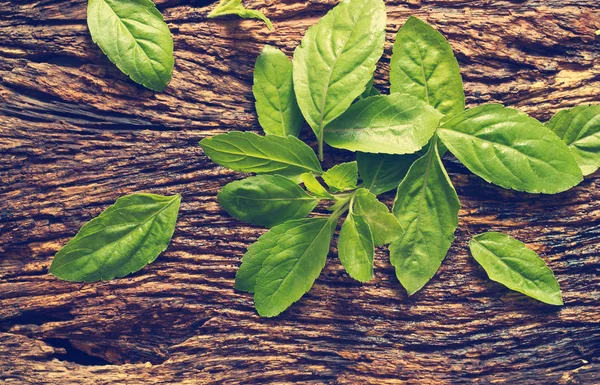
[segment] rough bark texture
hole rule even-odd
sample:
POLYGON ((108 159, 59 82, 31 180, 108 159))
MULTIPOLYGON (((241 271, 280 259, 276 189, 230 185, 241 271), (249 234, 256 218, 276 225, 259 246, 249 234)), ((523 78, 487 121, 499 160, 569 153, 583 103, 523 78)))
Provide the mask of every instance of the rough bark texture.
MULTIPOLYGON (((165 93, 154 93, 133 84, 105 58, 91 40, 85 22, 85 0, 0 1, 0 379, 10 383, 60 384, 225 383, 373 383, 449 384, 468 383, 600 384, 600 173, 595 173, 571 191, 554 196, 523 195, 491 186, 471 174, 448 155, 445 160, 463 206, 455 242, 438 274, 420 293, 408 298, 395 278, 385 249, 377 252, 375 280, 361 286, 346 275, 334 253, 312 290, 280 317, 265 320, 256 315, 250 295, 232 290, 234 278, 243 251, 265 230, 244 225, 222 211, 214 198, 222 186, 240 175, 215 166, 202 153, 196 142, 207 136, 232 130, 259 130, 251 91, 253 63, 265 42, 281 48, 290 56, 307 28, 335 4, 336 0, 254 0, 245 3, 271 17, 277 29, 270 33, 261 22, 231 18, 206 20, 213 1, 167 0, 157 2, 174 35, 176 64, 173 80, 165 93), (47 274, 53 254, 86 222, 122 195, 138 191, 184 195, 179 221, 171 246, 155 263, 126 278, 94 284, 65 283, 47 274), (490 281, 468 254, 467 243, 471 236, 485 230, 505 231, 535 248, 555 272, 564 293, 565 307, 545 306, 490 281)), ((466 1, 462 0, 388 0, 388 31, 386 52, 377 71, 376 87, 387 91, 390 51, 396 32, 411 13, 431 22, 447 36, 460 61, 469 106, 498 101, 544 120, 561 108, 600 100, 600 38, 593 33, 600 28, 600 4, 595 0, 466 1)), ((329 151, 329 161, 344 159, 346 154, 329 151)))

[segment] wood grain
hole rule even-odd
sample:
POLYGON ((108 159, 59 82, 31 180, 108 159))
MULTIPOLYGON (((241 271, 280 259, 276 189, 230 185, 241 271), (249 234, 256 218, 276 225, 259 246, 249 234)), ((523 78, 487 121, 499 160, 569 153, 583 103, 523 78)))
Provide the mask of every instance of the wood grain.
MULTIPOLYGON (((434 384, 507 383, 532 384, 600 384, 600 176, 597 172, 571 191, 551 197, 521 194, 490 186, 448 156, 444 158, 462 203, 456 241, 438 274, 420 293, 408 298, 395 278, 385 249, 377 251, 374 281, 359 285, 345 274, 334 251, 313 289, 279 318, 263 319, 256 315, 250 295, 232 290, 234 278, 243 251, 264 231, 233 220, 217 205, 216 194, 224 184, 243 176, 213 165, 196 144, 204 137, 233 130, 259 130, 251 92, 253 64, 264 43, 278 46, 290 56, 307 28, 335 4, 335 0, 253 0, 244 3, 265 13, 276 25, 272 33, 258 20, 206 19, 213 1, 165 0, 157 2, 174 35, 176 64, 173 80, 165 93, 154 93, 132 83, 109 62, 91 40, 85 24, 85 0, 0 0, 0 380, 17 384, 132 384, 165 383, 210 384, 290 383, 434 384), (128 278, 93 284, 64 283, 47 274, 53 254, 86 222, 122 195, 138 191, 184 195, 178 226, 170 248, 153 264, 128 278), (505 231, 534 248, 555 272, 564 294, 565 307, 556 308, 540 304, 490 281, 469 255, 466 242, 475 234, 488 230, 505 231)), ((390 53, 395 34, 410 14, 428 20, 448 37, 460 62, 469 106, 498 101, 545 120, 559 109, 583 103, 600 102, 600 39, 593 34, 600 28, 600 4, 595 0, 525 0, 521 1, 455 0, 389 0, 386 51, 377 71, 376 87, 387 92, 390 53)), ((327 166, 349 155, 328 149, 327 166)), ((307 127, 304 139, 312 141, 307 127)))

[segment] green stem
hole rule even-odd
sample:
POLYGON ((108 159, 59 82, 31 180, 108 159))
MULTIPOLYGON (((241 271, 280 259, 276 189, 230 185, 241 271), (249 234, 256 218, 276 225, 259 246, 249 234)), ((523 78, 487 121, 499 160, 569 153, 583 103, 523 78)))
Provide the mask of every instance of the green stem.
POLYGON ((324 160, 324 150, 323 146, 324 138, 323 129, 321 128, 318 139, 318 148, 319 160, 322 161, 324 160))

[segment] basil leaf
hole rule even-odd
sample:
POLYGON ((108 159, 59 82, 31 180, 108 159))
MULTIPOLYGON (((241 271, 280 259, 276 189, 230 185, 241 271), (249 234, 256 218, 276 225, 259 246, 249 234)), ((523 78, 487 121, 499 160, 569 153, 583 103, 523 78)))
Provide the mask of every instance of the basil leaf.
POLYGON ((321 184, 312 173, 305 173, 301 175, 301 179, 304 184, 306 189, 313 194, 318 197, 328 199, 332 199, 334 198, 321 184))
POLYGON ((418 159, 418 155, 414 154, 406 155, 393 155, 364 153, 358 152, 356 156, 359 173, 364 182, 366 188, 377 195, 396 189, 408 171, 411 165, 418 159))
POLYGON ((485 270, 491 280, 501 283, 510 289, 524 294, 545 303, 553 305, 563 305, 560 287, 554 276, 553 272, 535 252, 527 248, 525 244, 507 235, 495 232, 488 232, 474 237, 469 244, 472 255, 485 270))
POLYGON ((438 126, 439 120, 443 116, 432 107, 421 101, 410 96, 401 94, 373 96, 357 102, 338 118, 326 126, 324 133, 325 142, 333 147, 354 151, 359 151, 372 153, 405 154, 413 153, 421 149, 433 135, 438 126))
POLYGON ((206 154, 213 162, 236 171, 245 172, 278 174, 291 177, 307 172, 322 173, 321 166, 312 149, 303 142, 294 137, 262 136, 249 132, 233 132, 226 134, 222 134, 203 139, 200 144, 206 154))
POLYGON ((374 71, 377 62, 382 55, 385 36, 385 27, 386 21, 385 6, 382 0, 344 0, 324 16, 317 24, 308 30, 294 54, 294 86, 300 109, 319 141, 319 157, 323 159, 323 129, 326 125, 345 111, 358 96, 362 94, 374 71))
POLYGON ((235 15, 244 18, 250 18, 259 19, 265 22, 269 30, 273 29, 272 23, 262 12, 245 8, 242 4, 242 0, 221 0, 217 7, 209 13, 208 18, 215 18, 221 16, 231 15, 235 15))
POLYGON ((382 246, 390 243, 401 236, 403 232, 401 227, 395 216, 391 214, 387 206, 378 200, 374 194, 366 189, 361 188, 356 191, 353 206, 353 212, 363 218, 368 224, 372 233, 374 242, 376 246, 382 246))
POLYGON ((153 194, 133 194, 121 198, 97 217, 85 224, 79 231, 54 257, 49 272, 60 279, 78 282, 89 282, 112 279, 116 277, 122 277, 139 270, 156 259, 167 247, 174 232, 181 196, 177 195, 167 197, 153 194))
POLYGON ((365 99, 371 96, 375 96, 380 95, 379 91, 374 87, 374 75, 373 75, 367 84, 364 91, 363 92, 359 97, 358 99, 365 99))
POLYGON ((397 34, 390 65, 390 74, 391 92, 409 94, 426 102, 445 115, 452 116, 459 114, 464 110, 465 104, 463 85, 459 67, 451 47, 443 36, 431 26, 417 18, 411 16, 397 34))
POLYGON ((373 267, 374 245, 373 238, 369 226, 363 217, 353 213, 349 213, 344 222, 339 235, 337 248, 339 258, 348 274, 357 281, 364 282, 370 281, 373 277, 373 267))
POLYGON ((282 136, 292 135, 298 137, 303 123, 303 119, 297 103, 293 88, 292 69, 292 63, 284 53, 273 47, 265 45, 255 64, 253 92, 256 100, 256 108, 258 115, 258 119, 266 134, 270 134, 282 136))
POLYGON ((562 140, 566 142, 574 156, 582 171, 583 175, 589 175, 596 171, 600 166, 600 105, 583 105, 571 109, 560 111, 547 123, 547 127, 554 131, 562 140))
POLYGON ((261 267, 256 280, 254 299, 257 312, 262 316, 271 317, 278 315, 303 296, 312 286, 325 264, 330 245, 331 238, 338 221, 332 218, 308 218, 294 221, 294 226, 289 228, 273 248, 261 267))
POLYGON ((336 165, 325 172, 322 177, 325 182, 329 187, 332 192, 341 192, 351 190, 356 188, 358 177, 358 171, 357 162, 353 161, 336 165))
POLYGON ((88 0, 87 23, 93 40, 116 66, 134 81, 154 91, 163 91, 170 81, 174 65, 173 48, 173 41, 168 27, 161 14, 150 0, 88 0))
POLYGON ((259 239, 249 247, 242 259, 242 263, 236 274, 236 278, 234 287, 239 290, 245 291, 253 293, 255 286, 257 277, 259 272, 262 267, 263 263, 270 254, 273 248, 280 242, 287 232, 298 226, 298 223, 303 223, 304 219, 292 220, 273 227, 266 233, 259 237, 259 239))
POLYGON ((454 239, 454 232, 458 225, 458 213, 460 205, 457 195, 442 163, 435 143, 425 155, 414 163, 399 186, 393 208, 393 213, 397 218, 403 230, 402 237, 390 244, 390 259, 392 264, 396 269, 396 274, 400 282, 406 289, 410 296, 419 290, 435 275, 454 239))
POLYGON ((289 220, 305 217, 315 208, 320 200, 308 194, 293 181, 285 177, 277 175, 262 175, 228 183, 218 195, 219 202, 225 211, 234 217, 251 224, 270 227, 289 220))
POLYGON ((438 131, 439 137, 452 153, 471 171, 487 181, 503 187, 533 193, 545 193, 550 194, 564 191, 578 184, 582 179, 581 171, 575 159, 564 142, 538 121, 516 110, 493 104, 489 104, 470 109, 446 122, 438 131))

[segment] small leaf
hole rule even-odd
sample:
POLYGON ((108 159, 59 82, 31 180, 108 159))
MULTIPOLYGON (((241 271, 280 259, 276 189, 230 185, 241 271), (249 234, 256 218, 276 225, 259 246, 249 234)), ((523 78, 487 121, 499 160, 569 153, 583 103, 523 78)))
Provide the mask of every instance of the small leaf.
POLYGON ((491 280, 501 283, 510 289, 524 294, 545 303, 553 305, 563 305, 560 287, 554 276, 553 272, 535 252, 527 248, 525 244, 507 235, 495 232, 488 232, 474 237, 469 244, 472 255, 485 270, 491 280))
POLYGON ((358 170, 357 163, 355 160, 354 162, 350 162, 339 164, 326 171, 322 176, 323 179, 333 193, 351 190, 356 188, 358 177, 358 170))
POLYGON ((461 113, 464 109, 465 104, 462 80, 459 67, 451 47, 443 36, 431 26, 415 17, 410 17, 397 35, 390 64, 390 74, 391 92, 408 94, 424 101, 434 107, 443 114, 450 117, 461 113))
POLYGON ((358 99, 365 99, 371 96, 375 96, 380 95, 379 91, 374 87, 374 75, 373 75, 367 84, 364 91, 363 92, 359 97, 358 99))
POLYGON ((470 109, 446 122, 438 131, 439 137, 452 153, 471 171, 487 181, 503 187, 527 192, 552 194, 564 191, 578 184, 582 179, 581 170, 566 144, 539 122, 516 110, 493 104, 489 104, 470 109))
POLYGON ((410 296, 419 290, 435 275, 454 239, 454 232, 458 225, 458 213, 460 205, 457 195, 443 165, 437 149, 437 145, 433 145, 424 156, 416 161, 411 167, 405 178, 398 187, 396 200, 394 204, 393 211, 403 230, 402 237, 390 244, 390 259, 392 264, 396 269, 396 274, 400 282, 406 289, 410 296))
POLYGON ((583 175, 589 175, 596 171, 600 166, 600 105, 583 105, 571 109, 560 111, 547 123, 547 127, 554 131, 562 140, 566 142, 574 156, 582 171, 583 175))
POLYGON ((395 216, 391 214, 387 206, 378 200, 376 196, 366 189, 361 188, 356 191, 353 207, 353 212, 363 218, 368 224, 372 233, 374 242, 376 246, 382 246, 390 243, 399 238, 403 233, 402 228, 395 216))
POLYGON ((238 16, 242 18, 250 18, 259 19, 265 22, 269 30, 273 29, 272 23, 262 12, 255 10, 245 8, 242 4, 242 0, 221 0, 217 7, 209 13, 208 18, 213 18, 221 16, 234 15, 238 16))
POLYGON ((234 217, 251 224, 270 227, 289 220, 305 217, 315 208, 320 200, 308 194, 293 181, 285 177, 277 175, 262 175, 228 183, 218 195, 219 202, 225 211, 234 217))
POLYGON ((370 281, 373 277, 373 263, 374 247, 373 238, 369 226, 363 217, 357 214, 349 213, 344 222, 339 235, 338 242, 338 255, 345 269, 351 277, 361 282, 365 282, 370 281))
POLYGON ((84 225, 73 239, 68 242, 55 256, 50 267, 50 273, 63 280, 79 282, 89 282, 112 279, 116 277, 122 277, 139 270, 156 259, 168 246, 174 231, 181 199, 180 194, 168 197, 152 194, 132 194, 118 199, 115 203, 98 216, 84 225))
POLYGON ((250 132, 232 132, 227 134, 222 134, 203 139, 200 144, 206 154, 213 162, 236 171, 243 172, 264 173, 277 174, 292 177, 308 172, 322 173, 321 166, 312 149, 303 142, 294 137, 260 136, 250 132))
POLYGON ((348 150, 375 153, 400 154, 409 154, 420 150, 431 138, 438 126, 439 121, 442 115, 432 107, 417 99, 403 94, 373 96, 355 103, 339 117, 325 127, 324 136, 325 142, 331 146, 348 150))
MULTIPOLYGON (((256 280, 254 299, 257 312, 262 316, 271 317, 278 315, 303 296, 312 286, 325 264, 330 245, 331 238, 338 222, 333 217, 328 219, 324 218, 309 218, 293 221, 293 223, 273 248, 261 267, 256 280)), ((280 226, 289 225, 286 223, 280 226)))
POLYGON ((305 173, 301 175, 301 179, 304 184, 306 189, 313 194, 318 197, 328 199, 332 199, 334 198, 321 184, 312 173, 305 173))
POLYGON ((271 228, 268 232, 264 234, 254 243, 249 247, 242 259, 242 263, 236 274, 235 289, 253 293, 255 286, 257 277, 259 272, 262 267, 263 263, 270 254, 272 249, 280 242, 287 232, 298 226, 298 223, 303 223, 304 219, 289 221, 271 228))
POLYGON ((270 134, 282 136, 292 135, 298 137, 303 123, 303 118, 298 106, 293 88, 292 69, 292 63, 284 53, 266 44, 256 62, 254 76, 253 92, 256 100, 256 107, 259 122, 266 134, 270 134))
POLYGON ((393 155, 364 153, 358 152, 356 157, 358 166, 359 173, 364 182, 366 188, 377 195, 396 189, 408 171, 411 165, 417 160, 419 156, 415 154, 405 155, 393 155))
POLYGON ((382 55, 385 36, 386 15, 384 2, 380 0, 344 0, 330 11, 314 26, 308 30, 294 54, 294 87, 299 105, 304 117, 318 138, 320 158, 322 158, 323 128, 347 109, 355 99, 362 94, 374 71, 377 62, 382 55))
POLYGON ((173 42, 170 31, 161 14, 150 0, 88 0, 87 23, 93 40, 119 69, 134 81, 154 91, 163 91, 170 81, 174 65, 173 50, 173 42))

